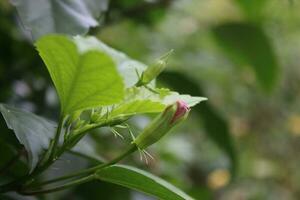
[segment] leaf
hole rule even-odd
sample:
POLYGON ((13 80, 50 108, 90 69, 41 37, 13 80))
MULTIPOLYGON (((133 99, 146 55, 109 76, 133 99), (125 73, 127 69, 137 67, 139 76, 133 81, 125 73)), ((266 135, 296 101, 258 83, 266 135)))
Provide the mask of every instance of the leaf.
POLYGON ((217 41, 224 50, 224 54, 225 53, 235 62, 239 65, 248 65, 252 67, 256 75, 258 81, 264 90, 268 92, 273 90, 277 82, 279 74, 279 67, 270 41, 268 37, 263 30, 263 29, 258 26, 252 24, 244 23, 229 23, 215 27, 213 31, 215 37, 217 41))
POLYGON ((126 187, 146 193, 154 196, 160 199, 165 200, 191 200, 193 199, 183 192, 174 186, 163 180, 162 179, 142 170, 133 167, 122 165, 115 165, 102 169, 96 172, 97 179, 126 187))
MULTIPOLYGON (((124 80, 126 87, 127 88, 128 88, 136 84, 139 78, 137 75, 137 71, 141 75, 143 70, 144 71, 147 67, 142 63, 132 59, 125 54, 110 47, 105 44, 96 38, 94 37, 86 37, 76 36, 74 39, 80 51, 80 52, 84 52, 92 50, 99 50, 105 52, 109 55, 110 55, 117 65, 117 67, 124 80)), ((152 84, 153 86, 153 81, 152 84)))
POLYGON ((75 111, 99 106, 110 105, 114 103, 117 103, 123 99, 124 93, 124 88, 122 79, 116 69, 113 60, 106 54, 98 50, 88 51, 81 54, 77 51, 77 47, 71 40, 66 37, 57 35, 50 35, 40 38, 36 44, 36 45, 39 52, 47 67, 58 93, 61 103, 62 114, 69 114, 75 111))
MULTIPOLYGON (((230 132, 227 121, 222 117, 212 105, 207 101, 197 107, 197 106, 193 109, 203 123, 206 131, 207 136, 211 138, 212 141, 216 144, 227 154, 231 161, 231 171, 233 175, 236 171, 237 167, 237 158, 235 147, 230 132)), ((162 81, 177 91, 181 92, 185 92, 190 94, 199 96, 204 94, 201 87, 188 77, 183 74, 185 73, 173 72, 164 72, 160 77, 162 81)))
POLYGON ((12 129, 15 133, 16 136, 20 143, 24 145, 25 148, 28 153, 29 163, 31 171, 35 168, 39 160, 39 158, 49 146, 50 141, 54 136, 55 131, 56 127, 55 123, 29 112, 24 111, 4 104, 0 104, 0 110, 4 118, 9 129, 12 129))
POLYGON ((70 35, 74 35, 83 34, 87 33, 90 27, 94 27, 98 25, 96 18, 99 18, 102 13, 107 10, 108 4, 108 0, 75 0, 77 1, 69 0, 11 0, 11 3, 15 6, 22 21, 26 29, 28 29, 32 33, 34 40, 46 34, 53 33, 62 33, 70 35))
POLYGON ((155 92, 143 87, 133 87, 126 90, 125 100, 121 103, 114 106, 115 107, 111 113, 109 117, 115 117, 118 115, 130 115, 146 113, 156 113, 161 112, 169 105, 174 103, 179 100, 183 100, 191 107, 207 99, 206 98, 200 97, 193 97, 189 95, 180 95, 179 93, 170 91, 169 89, 161 88, 162 89, 155 88, 155 92))

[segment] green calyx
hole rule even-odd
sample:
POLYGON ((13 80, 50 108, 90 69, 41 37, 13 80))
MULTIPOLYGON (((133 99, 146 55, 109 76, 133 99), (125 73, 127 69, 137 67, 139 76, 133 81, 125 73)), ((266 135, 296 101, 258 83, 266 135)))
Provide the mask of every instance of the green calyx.
POLYGON ((145 128, 141 134, 131 143, 133 143, 140 149, 144 149, 160 140, 160 139, 176 125, 180 122, 184 120, 187 116, 189 112, 189 108, 186 109, 182 112, 181 106, 183 105, 178 102, 175 103, 169 106, 160 114, 147 126, 145 128), (179 116, 178 114, 179 110, 181 112, 179 116))

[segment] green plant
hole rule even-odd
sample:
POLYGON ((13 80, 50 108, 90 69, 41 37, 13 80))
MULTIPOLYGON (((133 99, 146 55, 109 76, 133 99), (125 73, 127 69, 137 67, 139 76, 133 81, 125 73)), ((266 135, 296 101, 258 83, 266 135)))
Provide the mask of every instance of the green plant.
MULTIPOLYGON (((115 164, 137 150, 141 151, 145 157, 149 156, 145 149, 157 141, 179 122, 186 118, 189 108, 206 99, 201 97, 192 97, 188 95, 182 95, 164 88, 156 88, 154 80, 162 70, 155 70, 151 67, 147 69, 145 65, 131 59, 122 53, 112 49, 93 37, 72 37, 56 34, 49 34, 38 39, 35 45, 49 72, 58 94, 60 101, 60 114, 57 124, 34 114, 4 104, 0 104, 0 110, 9 128, 13 129, 20 143, 24 145, 28 156, 29 172, 7 183, 0 186, 0 192, 15 191, 24 195, 33 195, 58 191, 93 180, 102 180, 142 191, 156 196, 161 199, 193 199, 187 195, 163 180, 139 169, 123 165, 115 164), (120 127, 125 128, 132 134, 132 142, 127 145, 127 149, 113 160, 106 162, 98 160, 99 163, 92 167, 49 180, 44 180, 39 176, 52 165, 65 151, 73 151, 74 146, 85 136, 95 128, 109 127, 115 135, 123 136, 113 128, 120 127), (161 113, 143 130, 135 140, 129 125, 125 122, 133 116, 147 113, 161 113)), ((158 66, 163 69, 167 65, 165 55, 152 66, 158 66)), ((76 155, 90 157, 79 151, 76 155)), ((5 167, 12 167, 12 164, 5 167)))

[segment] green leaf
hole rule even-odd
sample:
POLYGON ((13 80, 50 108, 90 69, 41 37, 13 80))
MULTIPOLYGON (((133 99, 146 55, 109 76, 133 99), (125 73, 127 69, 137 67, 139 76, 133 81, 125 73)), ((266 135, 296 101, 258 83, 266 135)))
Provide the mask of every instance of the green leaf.
MULTIPOLYGON (((231 172, 234 174, 237 168, 237 156, 234 144, 229 130, 228 123, 217 111, 212 105, 211 106, 208 100, 199 106, 196 106, 193 110, 199 117, 205 128, 207 136, 216 144, 227 154, 231 161, 231 172)), ((194 95, 204 95, 202 88, 189 77, 185 76, 184 73, 174 72, 166 72, 161 75, 161 80, 171 87, 177 91, 181 92, 185 92, 194 95)))
POLYGON ((163 180, 162 179, 142 170, 133 167, 122 165, 115 165, 102 169, 96 172, 96 177, 100 180, 112 183, 126 187, 146 193, 154 196, 160 199, 165 200, 191 200, 193 199, 183 192, 174 186, 163 180))
POLYGON ((96 18, 99 18, 102 13, 107 10, 108 4, 108 0, 75 0, 77 1, 67 0, 62 1, 60 0, 11 0, 11 3, 15 6, 22 21, 26 29, 30 31, 35 39, 43 35, 51 33, 62 33, 72 35, 84 34, 88 31, 90 27, 94 27, 98 25, 96 18))
POLYGON ((25 148, 28 153, 29 163, 31 171, 34 169, 38 162, 40 157, 49 146, 50 141, 54 136, 55 131, 56 127, 55 123, 29 112, 24 111, 4 104, 0 104, 0 110, 4 118, 9 129, 12 129, 15 133, 16 136, 20 143, 24 145, 25 148))
MULTIPOLYGON (((94 37, 84 37, 78 36, 74 38, 74 39, 80 51, 80 52, 84 52, 92 50, 99 50, 104 52, 111 56, 111 57, 115 62, 117 65, 117 67, 124 80, 126 87, 127 88, 131 87, 136 84, 139 79, 138 75, 137 77, 137 71, 140 75, 147 68, 144 64, 138 61, 132 59, 125 54, 110 47, 105 44, 96 38, 94 37)), ((152 84, 153 86, 153 81, 152 84)))
POLYGON ((76 45, 72 41, 66 37, 57 35, 48 35, 38 40, 36 44, 38 50, 47 67, 58 93, 61 103, 62 114, 69 114, 75 111, 94 107, 114 104, 122 100, 124 95, 124 88, 122 79, 116 69, 113 60, 106 54, 98 50, 88 51, 80 54, 77 49, 76 45))
POLYGON ((191 107, 207 99, 206 98, 200 97, 193 97, 189 95, 180 95, 179 93, 168 90, 170 89, 160 88, 162 89, 155 88, 155 92, 148 89, 144 87, 133 87, 126 90, 126 94, 125 99, 122 103, 115 105, 114 108, 109 117, 115 117, 119 115, 130 115, 146 113, 156 113, 161 112, 169 105, 174 103, 179 100, 183 100, 191 107))
POLYGON ((224 50, 224 54, 225 53, 235 62, 239 65, 247 65, 251 67, 254 71, 256 75, 258 81, 264 90, 268 92, 272 90, 275 86, 277 82, 279 74, 279 67, 270 41, 268 37, 263 30, 263 29, 258 26, 252 24, 244 23, 229 23, 220 25, 214 28, 213 32, 215 37, 217 41, 224 50))

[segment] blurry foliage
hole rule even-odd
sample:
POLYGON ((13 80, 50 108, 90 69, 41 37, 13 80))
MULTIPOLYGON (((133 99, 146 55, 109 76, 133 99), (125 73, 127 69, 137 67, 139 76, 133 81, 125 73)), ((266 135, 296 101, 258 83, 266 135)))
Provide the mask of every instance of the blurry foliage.
POLYGON ((268 92, 272 90, 275 86, 277 82, 279 73, 279 66, 278 68, 276 57, 271 46, 269 39, 261 28, 254 25, 249 24, 237 23, 231 23, 229 24, 223 24, 214 28, 213 32, 217 40, 228 56, 233 60, 237 62, 238 66, 247 65, 254 68, 253 69, 257 77, 257 81, 261 84, 262 88, 268 92))
POLYGON ((118 19, 119 20, 125 17, 133 20, 139 23, 147 24, 150 25, 160 21, 159 20, 167 13, 166 9, 169 7, 173 0, 161 0, 155 1, 133 0, 129 1, 127 0, 114 0, 116 1, 111 1, 110 5, 110 9, 108 15, 109 16, 108 20, 114 20, 118 19))
POLYGON ((248 20, 257 22, 258 23, 262 22, 262 21, 264 17, 264 10, 266 5, 269 0, 235 0, 235 1, 237 4, 242 10, 245 16, 248 20))

